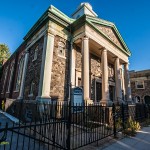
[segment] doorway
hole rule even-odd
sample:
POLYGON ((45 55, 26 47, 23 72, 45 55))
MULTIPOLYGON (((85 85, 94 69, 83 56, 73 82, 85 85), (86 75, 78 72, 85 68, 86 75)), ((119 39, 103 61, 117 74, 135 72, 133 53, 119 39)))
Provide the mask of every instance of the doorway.
POLYGON ((115 90, 114 86, 110 85, 109 86, 109 97, 112 102, 114 101, 115 96, 114 92, 115 94, 115 90))
POLYGON ((100 102, 100 101, 102 98, 102 83, 98 82, 96 82, 96 102, 100 102))
POLYGON ((144 97, 145 103, 146 104, 150 104, 150 96, 146 96, 144 97))

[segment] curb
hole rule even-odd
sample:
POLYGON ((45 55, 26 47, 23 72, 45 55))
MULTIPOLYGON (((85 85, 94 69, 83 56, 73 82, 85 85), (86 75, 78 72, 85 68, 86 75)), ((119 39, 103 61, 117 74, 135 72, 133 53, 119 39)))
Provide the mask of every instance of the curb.
POLYGON ((0 113, 2 114, 15 123, 19 123, 19 119, 18 119, 15 117, 5 112, 3 112, 0 108, 0 113))

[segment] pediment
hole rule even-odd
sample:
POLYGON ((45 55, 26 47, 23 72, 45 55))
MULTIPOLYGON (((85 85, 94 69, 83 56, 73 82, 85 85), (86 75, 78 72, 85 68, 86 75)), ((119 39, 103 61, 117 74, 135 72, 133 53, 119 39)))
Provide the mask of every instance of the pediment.
POLYGON ((117 35, 112 27, 102 25, 96 24, 95 25, 96 27, 109 38, 118 46, 119 46, 119 47, 124 49, 124 47, 122 43, 118 37, 118 35, 117 35))

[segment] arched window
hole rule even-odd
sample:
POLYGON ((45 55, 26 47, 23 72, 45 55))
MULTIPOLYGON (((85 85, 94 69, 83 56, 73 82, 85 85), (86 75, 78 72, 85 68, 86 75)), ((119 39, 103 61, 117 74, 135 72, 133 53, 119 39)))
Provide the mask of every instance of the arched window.
POLYGON ((18 70, 17 75, 16 86, 15 90, 18 91, 19 91, 20 87, 20 85, 22 77, 23 68, 24 62, 24 58, 22 57, 19 62, 18 70))
POLYGON ((140 96, 136 96, 135 98, 135 102, 138 103, 140 103, 140 96))
POLYGON ((4 75, 3 85, 2 92, 3 94, 5 86, 7 77, 8 70, 8 66, 5 70, 4 75))
POLYGON ((7 89, 7 92, 10 92, 11 82, 12 84, 12 79, 14 68, 14 62, 13 62, 10 68, 10 74, 9 81, 7 89))

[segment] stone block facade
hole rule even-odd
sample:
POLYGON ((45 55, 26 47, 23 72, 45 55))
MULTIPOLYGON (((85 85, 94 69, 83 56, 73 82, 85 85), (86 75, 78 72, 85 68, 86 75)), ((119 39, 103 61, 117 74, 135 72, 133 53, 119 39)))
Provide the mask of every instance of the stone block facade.
MULTIPOLYGON (((50 102, 51 100, 64 101, 70 100, 70 89, 80 86, 83 90, 83 101, 98 102, 99 104, 101 100, 103 105, 111 104, 119 99, 123 102, 124 99, 120 93, 124 90, 124 93, 127 95, 128 99, 131 98, 130 93, 130 86, 124 86, 129 84, 129 78, 127 77, 124 84, 124 74, 121 78, 121 72, 122 68, 125 68, 125 73, 128 74, 128 57, 130 56, 130 52, 114 24, 108 21, 104 21, 93 14, 95 16, 89 16, 89 14, 83 14, 78 18, 74 18, 78 12, 77 10, 73 19, 67 16, 53 6, 50 6, 24 37, 24 41, 3 66, 3 75, 1 79, 0 95, 0 99, 16 99, 20 101, 50 102), (13 71, 11 71, 12 63, 14 67, 13 71), (123 86, 120 85, 123 81, 123 86)), ((81 9, 86 9, 89 5, 82 2, 81 9)), ((90 6, 88 9, 93 9, 90 6)))
POLYGON ((145 70, 141 71, 131 71, 130 74, 131 88, 132 94, 132 98, 134 102, 139 103, 150 103, 150 70, 145 70))

